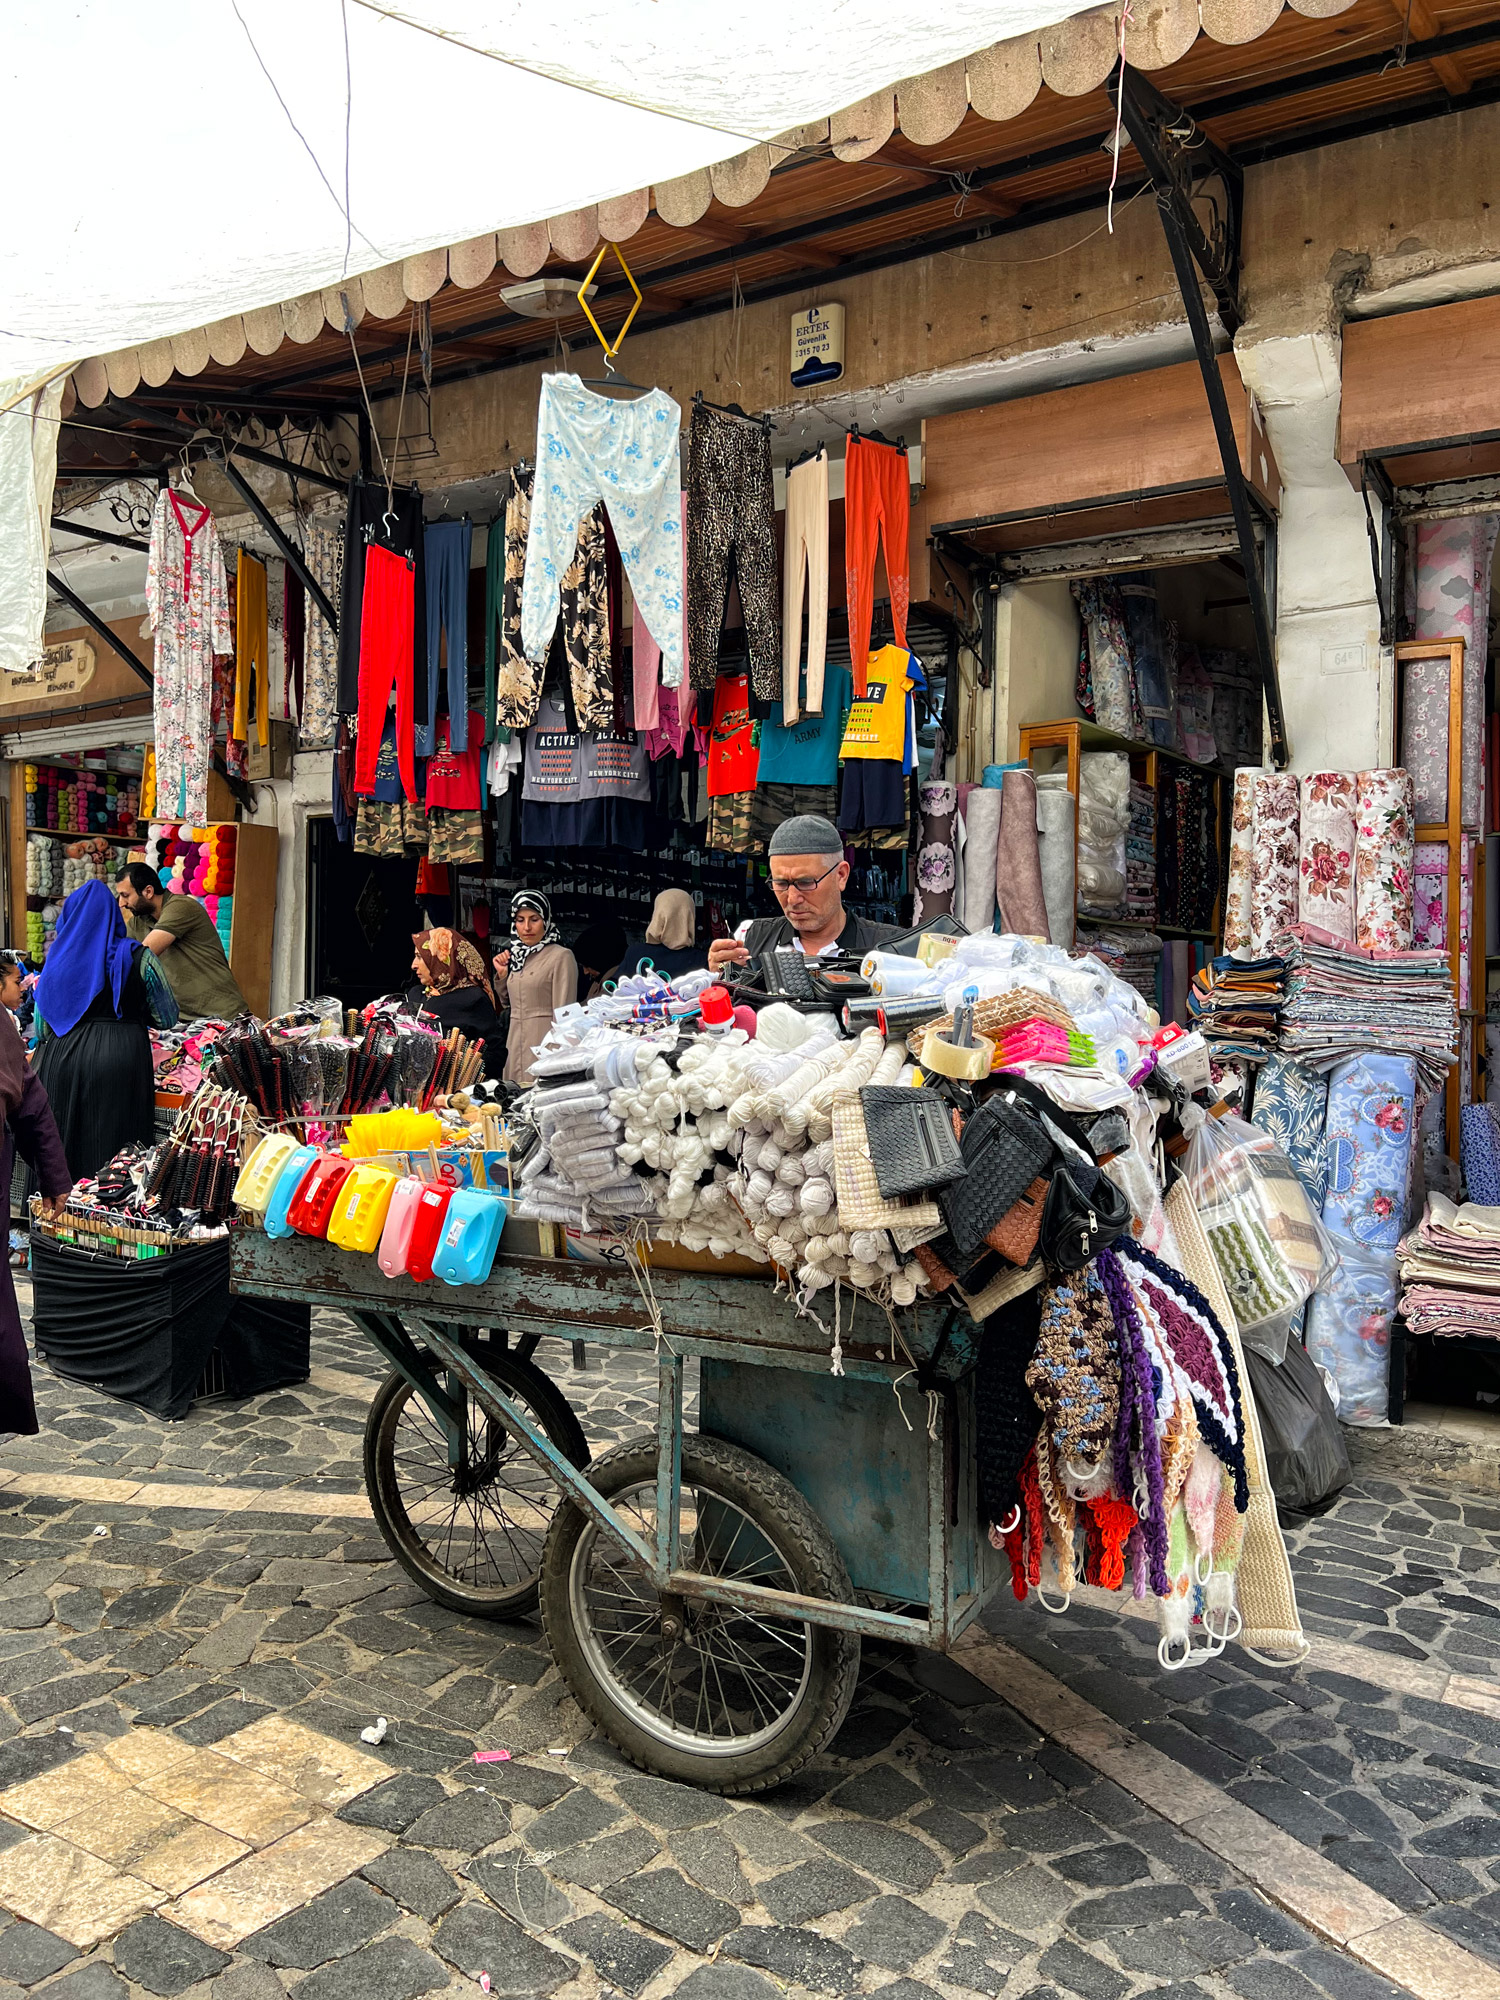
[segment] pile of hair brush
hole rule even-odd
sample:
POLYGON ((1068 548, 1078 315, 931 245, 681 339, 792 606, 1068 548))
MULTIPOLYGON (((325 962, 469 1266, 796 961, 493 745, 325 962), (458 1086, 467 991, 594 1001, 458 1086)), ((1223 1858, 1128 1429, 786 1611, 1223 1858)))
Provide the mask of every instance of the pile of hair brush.
POLYGON ((161 1211, 196 1211, 203 1223, 211 1225, 227 1221, 231 1207, 231 1193, 239 1170, 246 1120, 252 1109, 244 1094, 207 1084, 199 1089, 177 1118, 169 1138, 162 1145, 143 1191, 146 1201, 161 1211))

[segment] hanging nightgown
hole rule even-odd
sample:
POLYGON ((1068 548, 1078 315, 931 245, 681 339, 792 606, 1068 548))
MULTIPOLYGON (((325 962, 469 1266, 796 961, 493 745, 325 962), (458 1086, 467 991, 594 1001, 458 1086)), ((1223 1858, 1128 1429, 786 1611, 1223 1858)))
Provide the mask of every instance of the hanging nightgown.
POLYGON ((158 805, 162 817, 200 825, 206 820, 215 653, 230 654, 235 646, 228 613, 227 579, 218 532, 211 511, 188 495, 164 488, 153 513, 146 592, 148 612, 155 639, 154 723, 158 805))

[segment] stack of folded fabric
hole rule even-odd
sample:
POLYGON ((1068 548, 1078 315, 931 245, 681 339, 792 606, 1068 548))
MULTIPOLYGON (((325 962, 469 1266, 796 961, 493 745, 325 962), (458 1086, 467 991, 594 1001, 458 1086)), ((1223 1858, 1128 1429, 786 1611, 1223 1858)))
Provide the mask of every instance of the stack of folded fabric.
POLYGON ((1129 819, 1126 834, 1126 915, 1132 920, 1155 922, 1157 915, 1156 843, 1156 797, 1152 787, 1133 781, 1129 785, 1129 819))
POLYGON ((1262 1063, 1277 1043, 1278 1018, 1283 996, 1283 962, 1275 957, 1245 961, 1227 956, 1216 958, 1196 973, 1187 1003, 1189 1019, 1211 1044, 1215 1055, 1256 1063, 1262 1063))
POLYGON ((1474 1336, 1500 1339, 1500 1210, 1471 1203, 1457 1205, 1435 1190, 1429 1191, 1422 1223, 1401 1242, 1399 1254, 1403 1292, 1400 1306, 1410 1333, 1454 1337, 1474 1336))
POLYGON ((1050 1020, 1036 1015, 1002 1031, 997 1040, 994 1068, 1007 1070, 1021 1068, 1031 1064, 1092 1067, 1097 1059, 1094 1044, 1089 1036, 1077 1031, 1068 1031, 1050 1020))
POLYGON ((1080 928, 1077 934, 1077 949, 1094 953, 1115 976, 1132 986, 1155 1008, 1159 999, 1161 959, 1164 947, 1162 938, 1154 932, 1080 928))
POLYGON ((1443 1080, 1458 1054, 1458 1015, 1448 956, 1440 951, 1375 951, 1342 940, 1305 923, 1291 928, 1276 941, 1287 967, 1281 1017, 1280 1049, 1310 1069, 1327 1069, 1348 1057, 1373 1048, 1414 1056, 1424 1097, 1443 1080))

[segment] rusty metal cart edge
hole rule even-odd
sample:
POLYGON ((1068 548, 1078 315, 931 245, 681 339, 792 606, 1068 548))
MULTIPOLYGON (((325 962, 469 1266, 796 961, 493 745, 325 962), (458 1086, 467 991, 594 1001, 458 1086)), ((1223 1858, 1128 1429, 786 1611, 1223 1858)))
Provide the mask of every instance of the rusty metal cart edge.
MULTIPOLYGON (((1001 1581, 1001 1565, 978 1530, 973 1481, 971 1370, 978 1330, 965 1315, 930 1303, 900 1316, 898 1348, 888 1316, 863 1300, 842 1332, 842 1375, 831 1375, 827 1332, 764 1281, 657 1270, 643 1289, 628 1270, 506 1255, 483 1287, 448 1288, 385 1278, 374 1261, 300 1238, 278 1242, 244 1229, 233 1240, 236 1288, 340 1310, 352 1317, 394 1370, 372 1407, 365 1465, 375 1517, 394 1554, 437 1601, 486 1615, 513 1615, 539 1595, 558 1668, 582 1707, 635 1762, 720 1791, 756 1790, 787 1777, 836 1731, 852 1697, 861 1636, 946 1650, 1001 1581), (454 1511, 473 1498, 464 1481, 497 1480, 518 1449, 564 1500, 519 1540, 544 1547, 535 1574, 468 1595, 445 1590, 441 1564, 416 1564, 389 1487, 392 1452, 377 1465, 369 1447, 378 1413, 417 1398, 431 1429, 430 1457, 445 1449, 454 1511), (654 1436, 618 1447, 589 1466, 580 1429, 529 1354, 545 1334, 656 1355, 654 1436), (765 1712, 792 1669, 780 1656, 799 1632, 805 1664, 782 1726, 765 1712), (700 1360, 699 1430, 683 1435, 684 1362, 700 1360), (699 1720, 722 1708, 744 1727, 684 1728, 677 1719, 693 1699, 699 1720), (580 1548, 604 1584, 579 1585, 580 1548), (703 1690, 681 1666, 695 1647, 703 1690), (671 1728, 655 1712, 670 1703, 671 1728)), ((528 1519, 545 1505, 531 1486, 528 1519)))

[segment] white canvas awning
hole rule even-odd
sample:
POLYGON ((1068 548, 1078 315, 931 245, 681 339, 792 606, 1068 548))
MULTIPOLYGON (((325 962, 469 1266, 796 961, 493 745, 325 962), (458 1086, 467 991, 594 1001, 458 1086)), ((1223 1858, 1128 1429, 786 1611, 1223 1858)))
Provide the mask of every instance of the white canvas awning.
MULTIPOLYGON (((734 206, 754 200, 779 156, 812 142, 847 160, 876 153, 898 124, 914 143, 937 144, 972 110, 992 120, 1017 116, 1042 87, 1077 96, 1102 84, 1120 48, 1120 0, 1088 8, 1073 0, 783 0, 720 8, 705 0, 191 0, 12 0, 5 12, 0 137, 9 192, 0 239, 0 669, 23 670, 40 644, 51 475, 39 428, 57 422, 34 392, 80 363, 75 390, 85 406, 278 345, 433 296, 443 283, 482 284, 500 261, 524 278, 556 251, 569 261, 587 257, 601 237, 628 240, 653 206, 663 221, 689 226, 715 197, 734 206)), ((1123 27, 1126 59, 1150 70, 1178 59, 1201 33, 1236 44, 1267 32, 1285 0, 1134 0, 1123 27)), ((1354 0, 1289 0, 1308 16, 1342 13, 1354 0)))

